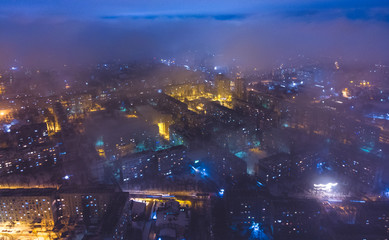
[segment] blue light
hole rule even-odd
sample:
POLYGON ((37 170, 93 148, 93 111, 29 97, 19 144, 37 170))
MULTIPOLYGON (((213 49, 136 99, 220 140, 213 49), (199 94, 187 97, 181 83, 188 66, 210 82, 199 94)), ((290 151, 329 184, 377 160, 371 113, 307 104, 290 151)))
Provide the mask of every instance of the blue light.
POLYGON ((264 233, 262 228, 261 227, 260 223, 253 222, 249 229, 252 230, 250 239, 268 239, 266 235, 264 233))
POLYGON ((257 223, 253 222, 250 228, 251 230, 252 228, 253 232, 258 232, 260 230, 259 225, 259 223, 257 223))
POLYGON ((384 193, 384 196, 389 197, 389 189, 386 189, 384 193))
POLYGON ((388 120, 389 120, 389 114, 387 113, 388 114, 380 113, 382 114, 376 113, 371 113, 364 116, 366 117, 375 119, 388 120))
POLYGON ((95 145, 97 147, 105 146, 104 145, 103 137, 100 137, 97 141, 95 145))
POLYGON ((208 175, 205 169, 204 169, 200 172, 203 177, 205 176, 209 176, 208 175))
POLYGON ((365 203, 365 201, 361 200, 350 200, 350 202, 359 203, 365 203))
POLYGON ((198 168, 196 168, 192 166, 191 167, 197 174, 199 172, 198 168))
POLYGON ((220 189, 219 192, 219 196, 221 197, 225 196, 224 195, 225 190, 224 189, 220 189))
POLYGON ((208 176, 208 172, 207 174, 206 169, 200 169, 200 167, 195 168, 194 166, 190 166, 195 173, 201 173, 199 174, 203 177, 208 176))
POLYGON ((242 159, 246 157, 247 157, 247 153, 242 151, 235 154, 236 157, 237 155, 237 157, 242 159))
POLYGON ((257 181, 257 186, 259 187, 263 187, 264 186, 261 182, 257 181))
POLYGON ((370 153, 371 150, 364 148, 360 148, 361 150, 367 153, 370 153))

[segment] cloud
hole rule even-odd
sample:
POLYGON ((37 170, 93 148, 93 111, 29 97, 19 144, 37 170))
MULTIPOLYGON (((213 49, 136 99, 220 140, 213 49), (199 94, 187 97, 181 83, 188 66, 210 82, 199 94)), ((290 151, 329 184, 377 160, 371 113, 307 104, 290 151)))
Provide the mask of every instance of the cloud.
POLYGON ((160 19, 178 19, 182 20, 193 19, 210 19, 224 21, 239 20, 243 20, 249 16, 248 14, 183 14, 178 14, 164 15, 166 14, 160 15, 153 15, 146 14, 142 15, 120 15, 102 16, 101 19, 108 20, 122 20, 129 19, 138 20, 145 19, 149 20, 160 19))
POLYGON ((90 63, 118 58, 126 60, 165 56, 178 56, 189 50, 217 53, 221 57, 220 61, 228 61, 235 58, 247 65, 272 65, 280 59, 302 54, 314 57, 327 56, 342 57, 346 59, 364 59, 372 62, 379 61, 389 61, 389 54, 384 50, 389 40, 388 13, 387 8, 374 1, 365 9, 361 9, 361 3, 357 4, 350 2, 348 6, 345 1, 324 3, 322 2, 300 1, 297 6, 285 7, 298 1, 278 1, 274 2, 264 1, 257 5, 258 1, 246 1, 246 5, 234 8, 237 2, 227 0, 223 6, 219 0, 211 3, 200 1, 192 6, 188 3, 169 2, 164 6, 154 0, 156 5, 145 10, 145 5, 140 3, 132 4, 123 0, 116 1, 104 10, 107 3, 97 6, 91 5, 92 1, 74 1, 75 6, 71 9, 68 1, 58 1, 59 5, 42 6, 42 0, 27 5, 22 4, 18 7, 4 4, 1 12, 0 31, 2 35, 0 39, 0 63, 7 64, 16 58, 25 64, 46 65, 59 65, 73 63, 90 63), (90 10, 85 16, 81 13, 89 6, 90 10), (22 11, 32 9, 29 14, 22 11), (200 8, 209 5, 209 9, 200 8))

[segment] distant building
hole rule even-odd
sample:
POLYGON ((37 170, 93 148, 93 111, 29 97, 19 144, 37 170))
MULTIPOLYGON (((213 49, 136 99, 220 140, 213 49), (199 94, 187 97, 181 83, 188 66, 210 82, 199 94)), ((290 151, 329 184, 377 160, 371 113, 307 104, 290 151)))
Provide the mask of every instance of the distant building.
POLYGON ((38 124, 24 125, 19 128, 12 131, 12 133, 17 143, 17 148, 22 149, 42 144, 49 140, 48 134, 47 127, 46 123, 42 123, 38 124))
POLYGON ((240 77, 237 77, 235 80, 235 85, 234 94, 236 98, 240 100, 247 101, 247 85, 245 79, 240 77))
POLYGON ((356 217, 355 221, 351 224, 344 224, 334 223, 331 227, 332 234, 335 239, 343 239, 347 240, 362 239, 388 239, 389 233, 389 211, 388 206, 389 202, 385 201, 368 202, 362 201, 358 201, 358 203, 349 204, 348 202, 349 206, 354 206, 356 209, 356 217))
POLYGON ((114 189, 110 188, 98 187, 100 188, 61 188, 58 192, 56 201, 59 221, 65 223, 71 220, 82 218, 87 225, 96 224, 102 219, 106 212, 110 203, 113 199, 114 195, 114 189))
POLYGON ((0 189, 0 224, 4 226, 6 225, 15 226, 18 224, 26 225, 32 227, 36 226, 52 230, 55 223, 55 203, 54 198, 56 189, 0 189))
POLYGON ((193 151, 190 153, 190 157, 194 160, 193 167, 198 170, 195 170, 203 175, 208 177, 214 181, 219 184, 224 184, 226 179, 230 178, 234 179, 238 176, 243 175, 247 173, 247 166, 246 162, 228 151, 223 149, 211 146, 203 150, 193 151))
POLYGON ((231 98, 230 79, 229 79, 222 74, 218 74, 217 76, 216 74, 215 80, 216 94, 218 99, 223 100, 229 100, 227 99, 231 98))
POLYGON ((29 148, 16 151, 6 150, 0 150, 0 175, 10 174, 15 173, 21 173, 29 171, 37 168, 57 165, 61 159, 59 149, 57 145, 53 143, 49 144, 46 144, 42 146, 31 147, 29 148))
POLYGON ((320 235, 320 220, 321 208, 319 204, 316 200, 310 200, 281 199, 272 201, 272 210, 274 239, 317 239, 320 235))
POLYGON ((153 176, 158 175, 167 176, 178 173, 182 173, 186 169, 190 170, 188 165, 190 160, 187 156, 187 151, 186 147, 182 146, 177 146, 168 149, 157 151, 156 152, 152 151, 145 152, 132 154, 124 157, 120 159, 116 164, 120 171, 121 181, 125 182, 134 179, 139 178, 143 178, 147 174, 153 176))
POLYGON ((284 179, 291 176, 292 161, 290 155, 285 153, 281 153, 276 155, 259 160, 255 167, 255 174, 262 180, 267 183, 270 183, 279 181, 280 179, 284 179))
POLYGON ((128 223, 130 219, 130 207, 128 199, 128 193, 116 192, 110 187, 99 186, 92 188, 62 188, 58 190, 54 188, 28 189, 0 189, 0 228, 15 231, 23 231, 38 232, 48 235, 55 233, 55 235, 83 237, 86 233, 85 226, 88 230, 88 235, 93 236, 97 236, 101 239, 122 239, 127 231, 128 223))

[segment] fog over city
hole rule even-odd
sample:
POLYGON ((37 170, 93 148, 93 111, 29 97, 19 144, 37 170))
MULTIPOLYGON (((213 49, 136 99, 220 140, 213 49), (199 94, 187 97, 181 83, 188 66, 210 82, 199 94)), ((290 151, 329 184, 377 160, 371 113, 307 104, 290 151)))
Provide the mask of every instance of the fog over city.
POLYGON ((388 240, 389 232, 389 1, 377 0, 131 0, 0 0, 0 240, 255 240, 388 240))
POLYGON ((17 59, 26 65, 34 65, 86 63, 116 59, 130 60, 164 56, 176 56, 188 50, 204 53, 211 52, 222 56, 216 60, 222 62, 234 58, 240 60, 242 65, 255 65, 260 66, 278 63, 280 58, 289 58, 300 54, 312 57, 338 57, 348 61, 381 62, 388 61, 388 54, 383 50, 389 40, 389 4, 385 1, 295 1, 291 0, 277 1, 151 1, 144 2, 136 1, 69 1, 12 1, 6 0, 1 2, 0 15, 0 28, 1 32, 0 47, 1 54, 0 59, 3 64, 11 64, 13 59, 17 59))

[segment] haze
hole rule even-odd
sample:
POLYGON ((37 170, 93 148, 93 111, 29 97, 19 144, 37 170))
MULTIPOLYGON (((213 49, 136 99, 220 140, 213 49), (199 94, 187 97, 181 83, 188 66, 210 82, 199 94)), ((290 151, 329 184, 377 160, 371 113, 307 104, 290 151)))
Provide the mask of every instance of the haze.
POLYGON ((211 53, 221 56, 216 60, 223 62, 238 58, 242 64, 258 66, 272 65, 282 58, 287 58, 302 54, 313 58, 330 56, 352 61, 357 60, 366 61, 370 63, 387 62, 389 57, 385 49, 389 40, 389 3, 385 1, 298 1, 294 0, 274 1, 149 1, 74 1, 51 1, 47 0, 31 1, 19 1, 3 0, 0 4, 0 64, 11 66, 15 59, 25 65, 44 66, 91 63, 113 59, 132 60, 146 59, 152 57, 176 57, 186 51, 196 51, 200 53, 211 53))

